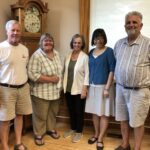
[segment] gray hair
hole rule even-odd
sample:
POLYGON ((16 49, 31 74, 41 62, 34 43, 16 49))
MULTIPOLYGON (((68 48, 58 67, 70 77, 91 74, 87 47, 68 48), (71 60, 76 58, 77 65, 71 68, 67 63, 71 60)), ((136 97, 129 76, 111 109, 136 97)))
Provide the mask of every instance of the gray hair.
POLYGON ((52 35, 49 34, 49 33, 46 33, 42 34, 39 42, 39 46, 42 50, 43 49, 43 45, 42 44, 44 40, 48 38, 49 39, 51 39, 54 43, 54 40, 52 36, 52 35))
POLYGON ((140 12, 136 11, 130 11, 132 12, 128 12, 125 17, 125 19, 126 21, 129 16, 134 16, 132 15, 137 16, 141 19, 142 22, 143 16, 140 12))
POLYGON ((5 26, 5 29, 8 31, 10 27, 14 24, 19 24, 19 22, 15 20, 11 20, 7 21, 7 22, 5 26))

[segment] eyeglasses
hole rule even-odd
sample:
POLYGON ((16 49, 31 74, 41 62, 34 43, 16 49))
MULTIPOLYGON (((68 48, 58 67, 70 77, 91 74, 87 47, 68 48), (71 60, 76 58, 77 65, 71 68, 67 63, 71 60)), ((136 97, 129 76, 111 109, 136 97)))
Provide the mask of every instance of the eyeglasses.
POLYGON ((93 39, 97 41, 98 40, 104 40, 104 38, 102 37, 97 37, 93 39))

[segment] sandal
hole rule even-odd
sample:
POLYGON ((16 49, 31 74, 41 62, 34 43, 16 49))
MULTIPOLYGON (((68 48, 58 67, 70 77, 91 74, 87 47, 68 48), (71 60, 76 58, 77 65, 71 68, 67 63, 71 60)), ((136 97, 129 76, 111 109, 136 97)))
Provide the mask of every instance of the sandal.
POLYGON ((21 147, 23 147, 23 150, 27 150, 27 147, 22 143, 20 144, 18 144, 14 146, 14 150, 22 150, 21 147))
POLYGON ((39 146, 45 145, 44 144, 44 142, 42 136, 41 137, 35 136, 34 139, 35 144, 39 146))
POLYGON ((56 132, 58 131, 47 131, 47 135, 48 135, 55 139, 59 139, 60 137, 60 135, 56 132))
POLYGON ((114 150, 131 150, 131 148, 129 144, 126 148, 125 147, 124 149, 121 145, 119 146, 114 150))
POLYGON ((88 140, 88 144, 94 144, 98 139, 99 138, 92 136, 94 137, 89 138, 88 140))
POLYGON ((101 142, 97 141, 97 147, 96 145, 97 149, 98 150, 103 150, 104 147, 103 142, 101 142))

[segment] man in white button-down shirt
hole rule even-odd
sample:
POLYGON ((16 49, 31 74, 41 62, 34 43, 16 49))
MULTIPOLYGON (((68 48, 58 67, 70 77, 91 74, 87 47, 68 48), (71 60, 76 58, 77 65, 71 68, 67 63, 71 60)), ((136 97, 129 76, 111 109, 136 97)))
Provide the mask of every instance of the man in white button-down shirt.
POLYGON ((116 85, 116 120, 121 122, 121 132, 123 137, 123 141, 121 145, 114 150, 130 150, 129 139, 129 124, 134 130, 135 143, 134 150, 141 150, 141 145, 144 133, 144 124, 149 111, 150 89, 149 91, 150 85, 150 39, 144 36, 140 32, 143 26, 142 19, 142 13, 135 11, 128 13, 125 18, 125 29, 127 33, 127 37, 120 40, 116 43, 114 50, 117 62, 115 71, 116 85))

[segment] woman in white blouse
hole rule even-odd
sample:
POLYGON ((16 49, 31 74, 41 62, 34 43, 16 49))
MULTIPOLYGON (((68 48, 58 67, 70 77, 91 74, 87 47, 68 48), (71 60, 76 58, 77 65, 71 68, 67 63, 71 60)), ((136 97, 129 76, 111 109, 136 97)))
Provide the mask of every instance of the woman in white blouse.
POLYGON ((71 43, 70 41, 70 46, 72 50, 70 54, 67 56, 65 60, 64 77, 63 83, 65 96, 66 96, 67 104, 69 112, 70 118, 70 130, 66 132, 65 132, 64 136, 65 138, 70 136, 73 135, 72 140, 72 142, 77 142, 81 139, 82 135, 84 118, 84 114, 85 102, 87 94, 87 87, 89 84, 89 75, 88 60, 88 56, 87 54, 83 52, 83 50, 85 47, 85 42, 84 37, 78 34, 75 34, 72 38, 71 43))

